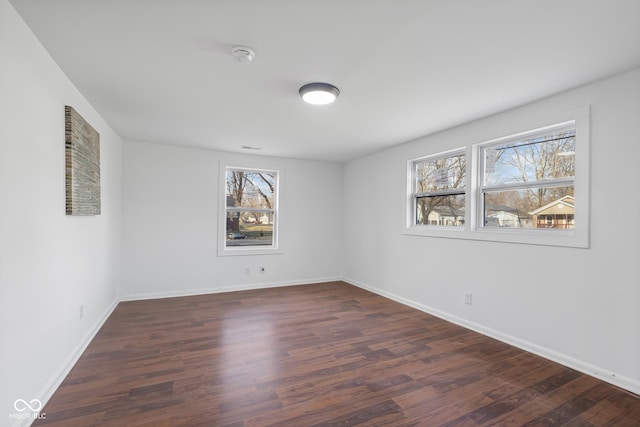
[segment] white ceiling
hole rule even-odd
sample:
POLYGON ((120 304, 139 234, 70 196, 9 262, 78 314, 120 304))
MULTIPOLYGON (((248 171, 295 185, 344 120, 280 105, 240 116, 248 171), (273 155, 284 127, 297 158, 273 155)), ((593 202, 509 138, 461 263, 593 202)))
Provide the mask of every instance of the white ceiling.
POLYGON ((640 66, 640 1, 632 0, 190 0, 10 0, 13 5, 73 83, 120 136, 127 140, 184 145, 242 152, 242 145, 262 147, 260 154, 300 158, 345 161, 640 66), (302 103, 297 88, 312 81, 325 81, 340 87, 341 93, 335 105, 313 106, 302 103), (235 61, 230 51, 234 44, 250 45, 257 53, 254 62, 246 66, 235 61))

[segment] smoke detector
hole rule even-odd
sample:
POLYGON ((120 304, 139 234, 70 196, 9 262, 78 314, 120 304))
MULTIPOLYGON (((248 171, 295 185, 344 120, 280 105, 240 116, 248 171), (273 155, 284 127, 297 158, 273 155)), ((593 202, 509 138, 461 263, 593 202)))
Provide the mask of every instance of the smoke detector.
POLYGON ((237 45, 232 47, 232 53, 235 59, 240 63, 247 64, 251 63, 255 56, 254 50, 246 46, 237 45))

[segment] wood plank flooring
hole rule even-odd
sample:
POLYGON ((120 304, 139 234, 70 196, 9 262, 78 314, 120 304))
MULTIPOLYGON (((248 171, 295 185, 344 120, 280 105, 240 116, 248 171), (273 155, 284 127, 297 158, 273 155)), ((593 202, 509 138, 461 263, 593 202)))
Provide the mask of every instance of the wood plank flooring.
POLYGON ((640 398, 583 374, 342 282, 166 299, 120 303, 44 409, 46 420, 37 420, 34 425, 63 426, 155 426, 280 427, 341 426, 400 426, 640 426, 640 398))

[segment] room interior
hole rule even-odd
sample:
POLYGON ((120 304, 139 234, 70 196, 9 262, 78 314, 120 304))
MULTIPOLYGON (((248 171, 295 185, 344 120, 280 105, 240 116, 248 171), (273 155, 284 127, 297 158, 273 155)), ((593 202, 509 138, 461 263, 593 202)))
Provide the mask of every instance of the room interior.
MULTIPOLYGON (((633 213, 640 203, 631 187, 639 180, 637 135, 640 131, 640 4, 634 1, 500 2, 410 2, 402 8, 389 1, 323 2, 323 6, 286 1, 265 5, 254 2, 88 2, 28 0, 0 0, 0 184, 5 207, 0 213, 0 253, 2 408, 11 415, 17 399, 47 401, 120 302, 342 281, 549 359, 632 393, 640 394, 640 248, 640 227, 633 213), (525 244, 470 237, 426 236, 406 232, 407 161, 476 144, 532 129, 578 110, 588 111, 590 148, 587 178, 582 184, 588 193, 587 245, 525 244), (278 253, 232 256, 220 252, 222 171, 227 165, 280 170, 278 253), (101 213, 93 216, 65 215, 65 105, 71 106, 100 133, 101 213), (314 106, 302 102, 298 88, 312 81, 327 81, 341 90, 334 105, 314 106), (240 63, 230 52, 235 45, 250 46, 256 53, 251 63, 240 63), (465 294, 473 294, 473 304, 465 303, 465 294)), ((15 416, 10 425, 29 425, 15 416)))

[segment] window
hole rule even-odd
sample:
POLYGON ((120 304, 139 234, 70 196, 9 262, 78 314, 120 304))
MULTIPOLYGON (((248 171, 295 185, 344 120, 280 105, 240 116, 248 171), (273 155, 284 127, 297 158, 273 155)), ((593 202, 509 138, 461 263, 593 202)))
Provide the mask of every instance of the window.
POLYGON ((479 193, 479 227, 498 228, 521 228, 555 230, 570 230, 574 228, 576 131, 574 122, 531 134, 527 134, 480 146, 481 175, 479 193))
POLYGON ((418 225, 459 227, 464 225, 465 219, 465 183, 466 165, 464 152, 453 152, 420 159, 413 161, 413 197, 412 197, 414 216, 413 224, 418 225))
POLYGON ((225 173, 225 223, 224 245, 225 249, 235 249, 239 250, 254 249, 268 249, 277 247, 277 218, 278 172, 271 170, 257 170, 227 167, 225 173))
MULTIPOLYGON (((533 124, 528 130, 464 147, 412 159, 407 162, 407 196, 404 233, 411 235, 585 248, 589 248, 589 165, 590 139, 589 106, 554 114, 542 114, 512 119, 515 124, 506 123, 512 127, 533 124)), ((486 128, 489 132, 501 129, 502 124, 496 119, 486 128)), ((462 131, 451 131, 459 135, 462 131)))

